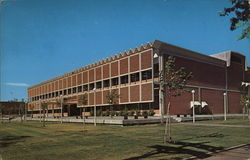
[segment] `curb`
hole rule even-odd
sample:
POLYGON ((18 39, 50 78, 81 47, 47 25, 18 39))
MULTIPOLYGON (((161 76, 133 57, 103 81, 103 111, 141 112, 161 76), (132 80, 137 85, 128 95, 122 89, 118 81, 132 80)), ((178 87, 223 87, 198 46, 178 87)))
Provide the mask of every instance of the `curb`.
MULTIPOLYGON (((234 146, 220 150, 216 150, 215 152, 209 152, 205 154, 210 155, 209 157, 213 155, 214 154, 222 152, 227 151, 238 148, 243 147, 249 145, 250 145, 250 143, 244 143, 246 144, 242 144, 235 146, 234 146)), ((192 156, 192 157, 181 159, 184 160, 193 160, 199 158, 196 156, 192 156)))

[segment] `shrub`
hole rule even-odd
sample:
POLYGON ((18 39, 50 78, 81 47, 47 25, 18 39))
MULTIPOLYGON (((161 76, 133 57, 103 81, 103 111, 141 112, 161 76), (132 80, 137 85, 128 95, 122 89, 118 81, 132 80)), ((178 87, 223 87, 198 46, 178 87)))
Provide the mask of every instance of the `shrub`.
POLYGON ((134 116, 135 112, 136 111, 131 110, 133 111, 129 111, 128 115, 130 116, 134 116))
POLYGON ((141 116, 141 111, 137 110, 136 111, 136 116, 141 116))
POLYGON ((96 115, 97 116, 101 116, 102 115, 102 111, 101 110, 97 110, 96 115))
POLYGON ((92 109, 90 112, 90 116, 94 116, 94 111, 92 109))
POLYGON ((124 115, 124 111, 120 111, 119 114, 119 116, 123 116, 124 115))
POLYGON ((110 115, 110 111, 108 109, 106 112, 106 116, 109 116, 110 115))
POLYGON ((147 117, 148 116, 148 112, 149 111, 145 110, 142 112, 142 116, 147 117))
POLYGON ((115 116, 116 112, 115 111, 111 111, 110 114, 111 116, 115 116))
POLYGON ((116 113, 115 111, 115 115, 118 116, 120 116, 118 115, 120 114, 118 110, 116 113))
POLYGON ((150 110, 149 111, 149 116, 154 116, 155 114, 154 110, 152 109, 150 110))

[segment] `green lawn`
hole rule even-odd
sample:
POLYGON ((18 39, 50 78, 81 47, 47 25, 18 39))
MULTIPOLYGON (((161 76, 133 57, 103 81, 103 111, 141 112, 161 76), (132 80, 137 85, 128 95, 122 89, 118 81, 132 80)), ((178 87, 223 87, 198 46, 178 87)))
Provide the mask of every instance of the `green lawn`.
POLYGON ((173 159, 178 160, 184 157, 196 156, 201 157, 209 156, 205 153, 232 146, 250 142, 250 128, 211 127, 198 126, 194 126, 178 124, 173 125, 173 133, 176 144, 163 144, 163 134, 164 126, 158 125, 151 125, 129 126, 124 127, 118 126, 99 125, 95 127, 91 125, 86 126, 87 132, 83 133, 83 128, 81 124, 76 124, 70 123, 65 124, 55 123, 49 123, 44 129, 39 122, 28 122, 24 123, 8 123, 0 124, 0 155, 4 160, 23 159, 27 160, 34 159, 38 160, 39 159, 53 160, 58 159, 72 160, 81 159, 112 159, 116 160, 121 159, 138 159, 142 158, 147 159, 173 159))
POLYGON ((226 121, 222 120, 217 120, 201 121, 196 122, 199 123, 204 123, 215 124, 219 124, 234 125, 249 125, 250 127, 250 120, 246 119, 248 118, 242 119, 243 118, 239 119, 227 119, 226 121))

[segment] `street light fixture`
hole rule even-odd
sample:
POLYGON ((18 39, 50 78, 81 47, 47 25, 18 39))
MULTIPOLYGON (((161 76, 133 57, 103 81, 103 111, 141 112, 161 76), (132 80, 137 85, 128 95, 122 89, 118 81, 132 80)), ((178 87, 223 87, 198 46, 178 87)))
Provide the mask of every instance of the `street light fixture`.
POLYGON ((61 112, 61 124, 62 122, 63 112, 61 111, 63 111, 62 98, 64 96, 60 95, 60 100, 61 112))
POLYGON ((195 123, 195 107, 194 98, 195 90, 193 90, 191 91, 192 95, 192 99, 193 107, 192 105, 193 109, 193 123, 195 123))
POLYGON ((226 99, 227 93, 223 93, 224 101, 224 119, 226 122, 227 118, 227 108, 226 99))
POLYGON ((96 126, 96 88, 93 88, 94 92, 94 126, 96 126))

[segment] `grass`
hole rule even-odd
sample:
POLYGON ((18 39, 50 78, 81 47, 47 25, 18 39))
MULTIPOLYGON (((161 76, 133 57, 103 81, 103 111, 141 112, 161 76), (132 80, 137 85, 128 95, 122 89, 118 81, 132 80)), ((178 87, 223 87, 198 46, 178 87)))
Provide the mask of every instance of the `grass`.
POLYGON ((86 160, 89 159, 125 159, 129 160, 136 159, 174 159, 176 160, 192 156, 197 156, 201 158, 209 156, 205 153, 211 152, 216 150, 250 142, 250 128, 213 127, 197 126, 193 126, 178 124, 173 125, 173 136, 176 141, 176 144, 163 144, 163 136, 164 126, 156 125, 126 126, 127 127, 115 126, 99 125, 95 127, 92 125, 86 125, 86 132, 83 132, 83 128, 81 124, 67 123, 63 124, 55 123, 47 123, 46 127, 41 127, 40 122, 28 122, 22 123, 8 123, 0 124, 0 155, 3 159, 12 160, 16 159, 21 160, 31 159, 44 160, 65 159, 69 160, 82 159, 86 160))
POLYGON ((250 126, 250 119, 249 121, 246 117, 245 119, 227 119, 226 121, 222 120, 203 121, 198 121, 198 123, 204 123, 215 124, 219 124, 234 125, 246 125, 250 126))

